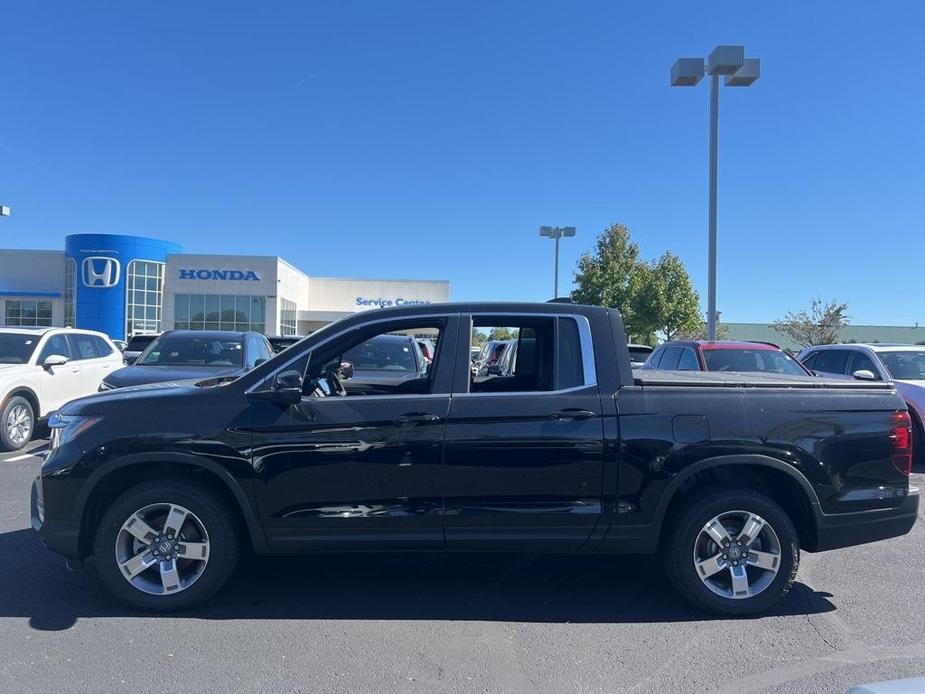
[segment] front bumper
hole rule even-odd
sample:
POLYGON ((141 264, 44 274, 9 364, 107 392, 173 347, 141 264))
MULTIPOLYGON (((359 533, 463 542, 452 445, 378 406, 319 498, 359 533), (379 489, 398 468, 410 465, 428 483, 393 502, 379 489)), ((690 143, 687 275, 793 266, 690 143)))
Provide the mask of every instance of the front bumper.
POLYGON ((911 487, 908 494, 899 506, 889 509, 829 515, 817 512, 815 547, 806 548, 810 551, 823 551, 878 541, 907 534, 912 528, 917 520, 920 494, 917 488, 911 487))
POLYGON ((44 545, 70 559, 80 559, 79 542, 79 525, 71 520, 56 520, 45 518, 42 484, 42 478, 38 476, 32 485, 30 507, 32 528, 38 533, 41 540, 44 545))

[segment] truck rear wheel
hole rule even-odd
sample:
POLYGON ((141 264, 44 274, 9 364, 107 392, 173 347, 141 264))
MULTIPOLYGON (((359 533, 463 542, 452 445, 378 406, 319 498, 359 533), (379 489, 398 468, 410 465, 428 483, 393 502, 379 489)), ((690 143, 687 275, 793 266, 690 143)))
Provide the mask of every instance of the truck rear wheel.
POLYGON ((210 489, 196 486, 180 479, 165 479, 146 482, 127 491, 115 501, 105 513, 96 532, 94 550, 96 567, 102 581, 111 593, 123 601, 146 610, 169 611, 188 609, 202 604, 218 591, 231 575, 239 556, 239 537, 234 521, 235 515, 224 500, 210 489))
POLYGON ((663 549, 663 559, 666 573, 673 584, 691 603, 707 611, 728 616, 746 616, 764 612, 786 595, 795 580, 799 563, 799 545, 797 532, 785 511, 767 496, 750 488, 736 488, 693 496, 670 525, 663 549))

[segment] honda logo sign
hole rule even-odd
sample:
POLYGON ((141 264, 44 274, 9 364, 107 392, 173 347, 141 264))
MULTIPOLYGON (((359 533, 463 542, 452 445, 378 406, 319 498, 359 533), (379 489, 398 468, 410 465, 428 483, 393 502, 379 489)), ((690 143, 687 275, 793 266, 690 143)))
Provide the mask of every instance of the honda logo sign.
POLYGON ((94 256, 84 258, 82 265, 82 278, 84 286, 95 288, 109 288, 117 285, 120 278, 120 264, 117 259, 109 257, 94 256))

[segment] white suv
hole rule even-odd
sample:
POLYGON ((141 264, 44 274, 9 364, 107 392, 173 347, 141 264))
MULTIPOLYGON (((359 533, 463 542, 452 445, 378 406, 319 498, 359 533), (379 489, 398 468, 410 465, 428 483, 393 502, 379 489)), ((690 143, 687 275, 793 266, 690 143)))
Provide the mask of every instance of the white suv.
POLYGON ((96 393, 104 376, 122 366, 122 355, 105 334, 85 330, 46 328, 0 328, 0 450, 19 450, 28 443, 32 436, 37 419, 43 419, 70 400, 96 393))

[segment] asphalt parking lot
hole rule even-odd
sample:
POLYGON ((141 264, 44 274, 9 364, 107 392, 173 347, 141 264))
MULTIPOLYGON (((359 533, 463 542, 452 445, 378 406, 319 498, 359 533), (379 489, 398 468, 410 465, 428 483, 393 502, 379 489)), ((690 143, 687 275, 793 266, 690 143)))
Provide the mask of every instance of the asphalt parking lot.
POLYGON ((0 692, 190 692, 194 691, 275 692, 748 692, 839 692, 859 682, 925 675, 925 563, 923 522, 904 538, 820 555, 804 554, 798 585, 770 617, 735 621, 710 618, 691 609, 672 592, 649 560, 631 557, 365 556, 251 560, 208 607, 178 616, 151 616, 114 604, 96 580, 92 567, 71 573, 61 558, 42 547, 29 527, 29 486, 39 468, 44 442, 36 441, 25 451, 0 457, 0 692))

